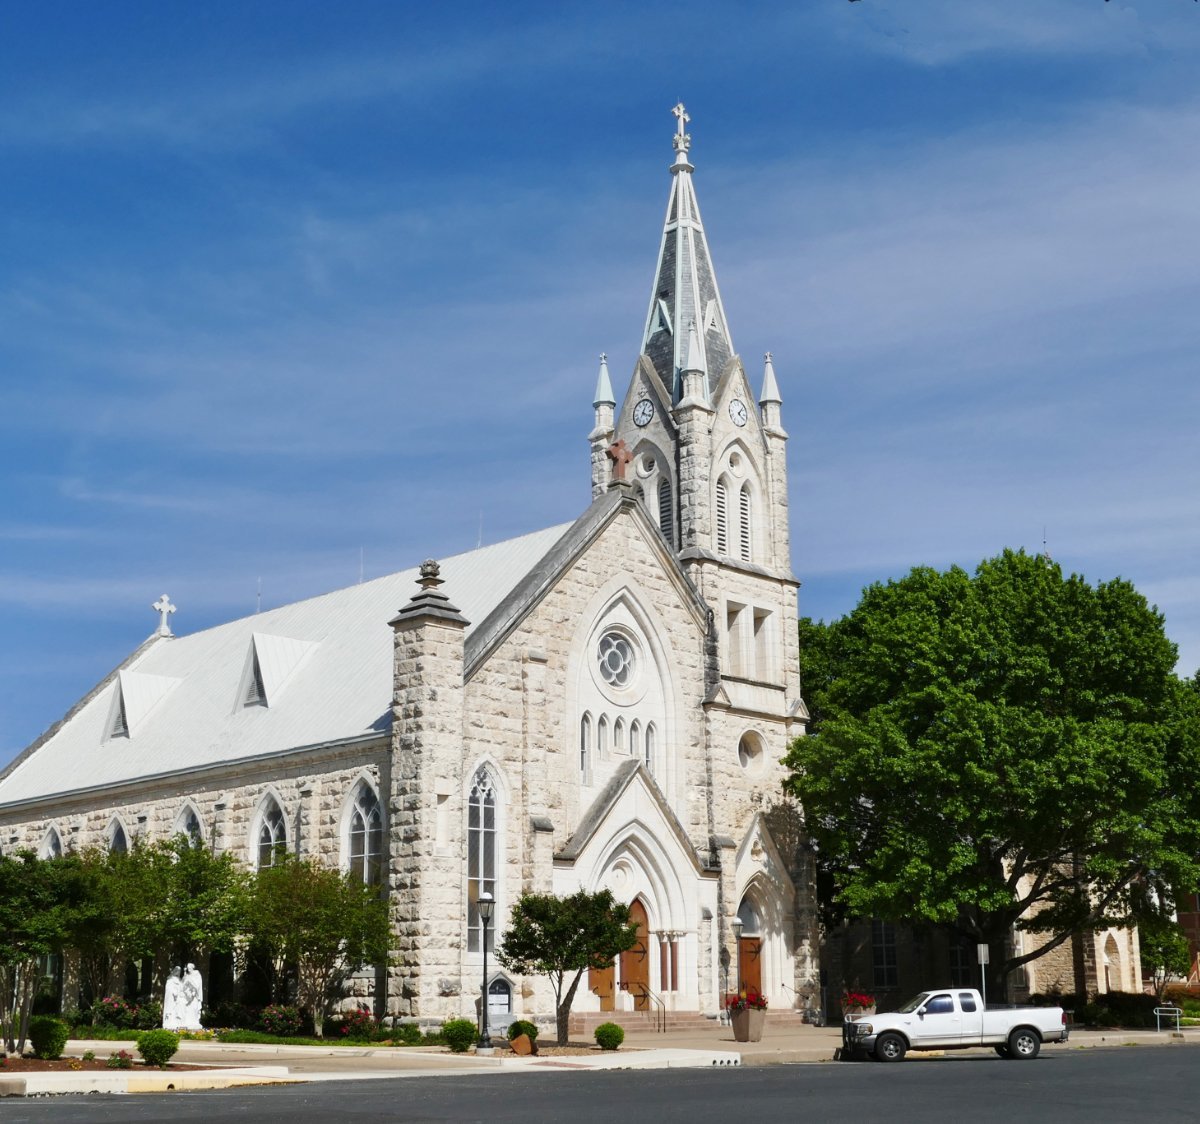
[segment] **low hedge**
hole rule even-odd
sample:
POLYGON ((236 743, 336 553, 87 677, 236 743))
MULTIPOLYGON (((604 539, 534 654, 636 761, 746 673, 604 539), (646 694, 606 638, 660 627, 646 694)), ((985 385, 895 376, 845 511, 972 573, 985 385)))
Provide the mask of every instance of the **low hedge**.
POLYGON ((180 1040, 178 1035, 167 1029, 155 1029, 142 1032, 137 1039, 137 1048, 147 1066, 165 1067, 177 1051, 179 1047, 180 1040))

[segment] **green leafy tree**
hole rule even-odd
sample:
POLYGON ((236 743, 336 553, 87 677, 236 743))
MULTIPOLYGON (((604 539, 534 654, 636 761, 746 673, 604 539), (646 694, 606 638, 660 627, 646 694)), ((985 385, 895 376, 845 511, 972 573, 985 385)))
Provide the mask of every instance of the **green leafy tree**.
POLYGON ((19 1053, 24 1047, 31 1009, 41 979, 40 962, 43 957, 60 953, 70 926, 76 861, 72 857, 42 861, 29 851, 10 856, 0 856, 0 1030, 6 1050, 19 1053))
POLYGON ((510 925, 496 950, 497 961, 511 970, 524 975, 547 974, 555 993, 557 1041, 560 1046, 567 1044, 569 1016, 574 997, 585 969, 606 969, 618 954, 636 945, 638 925, 629 923, 629 907, 615 902, 610 892, 605 890, 593 894, 581 890, 566 897, 544 894, 526 894, 513 906, 510 925))
POLYGON ((215 856, 208 847, 181 834, 139 856, 144 862, 134 893, 141 903, 154 893, 154 875, 165 876, 156 899, 157 907, 141 911, 149 922, 134 935, 142 953, 151 954, 156 950, 145 948, 149 940, 157 942, 157 950, 168 950, 177 964, 214 952, 230 952, 247 927, 247 912, 250 902, 250 875, 230 851, 215 856))
POLYGON ((1155 915, 1142 920, 1139 926, 1141 959, 1144 975, 1152 981, 1156 1000, 1161 1003, 1166 986, 1173 979, 1187 979, 1192 967, 1193 955, 1187 936, 1176 920, 1160 915, 1155 915))
POLYGON ((270 958, 278 974, 294 971, 298 1004, 311 1015, 316 1035, 323 1036, 323 1025, 348 975, 366 965, 387 963, 390 932, 386 906, 378 889, 319 863, 282 854, 272 866, 261 869, 254 879, 250 929, 253 940, 270 958))
POLYGON ((1177 652, 1164 634, 1162 617, 1121 578, 1094 587, 1045 558, 1008 550, 975 570, 915 568, 906 578, 868 587, 854 612, 831 625, 803 625, 815 659, 800 655, 806 694, 816 722, 790 749, 788 789, 800 800, 838 904, 853 916, 940 924, 992 949, 991 981, 998 995, 1010 972, 1087 929, 1136 922, 1151 894, 1169 905, 1171 888, 1200 882, 1200 790, 1193 781, 1200 766, 1200 695, 1172 674, 1177 652), (1006 937, 1014 926, 1039 933, 1035 949, 1006 957, 1006 937))

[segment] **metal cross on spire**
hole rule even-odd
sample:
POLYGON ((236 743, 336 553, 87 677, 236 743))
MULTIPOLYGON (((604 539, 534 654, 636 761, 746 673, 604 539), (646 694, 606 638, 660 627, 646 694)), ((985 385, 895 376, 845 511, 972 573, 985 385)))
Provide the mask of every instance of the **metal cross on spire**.
POLYGON ((677 118, 677 129, 673 141, 675 150, 677 154, 677 163, 681 162, 686 163, 686 159, 684 155, 690 147, 690 136, 686 131, 686 124, 690 121, 690 117, 681 101, 671 111, 677 118))
POLYGON ((172 635, 169 623, 169 615, 176 612, 176 607, 170 601, 168 595, 164 593, 151 607, 159 613, 161 618, 158 630, 158 635, 168 636, 172 635))

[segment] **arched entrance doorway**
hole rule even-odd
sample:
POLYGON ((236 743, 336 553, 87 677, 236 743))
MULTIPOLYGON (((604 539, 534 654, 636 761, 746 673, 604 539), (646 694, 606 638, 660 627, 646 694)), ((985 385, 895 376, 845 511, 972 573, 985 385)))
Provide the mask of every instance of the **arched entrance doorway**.
POLYGON ((650 971, 648 918, 646 909, 640 899, 635 899, 630 905, 630 923, 638 926, 637 943, 629 950, 620 954, 620 989, 627 991, 633 996, 635 1010, 641 1011, 650 1010, 649 975, 650 971))
POLYGON ((738 942, 738 979, 741 988, 762 992, 762 922, 758 911, 749 899, 744 899, 738 911, 738 917, 742 923, 741 935, 738 942))

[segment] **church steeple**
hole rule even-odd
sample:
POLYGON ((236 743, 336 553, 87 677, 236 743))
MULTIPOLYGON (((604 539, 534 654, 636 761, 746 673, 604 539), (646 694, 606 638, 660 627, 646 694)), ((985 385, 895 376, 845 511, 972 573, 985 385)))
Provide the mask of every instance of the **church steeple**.
POLYGON ((688 362, 688 327, 694 322, 707 363, 706 393, 711 393, 734 352, 701 219, 692 176, 694 167, 689 158, 691 138, 684 128, 690 119, 681 102, 672 111, 679 121, 674 138, 675 160, 671 167, 672 182, 656 272, 641 349, 650 360, 676 403, 683 395, 681 375, 688 362))

